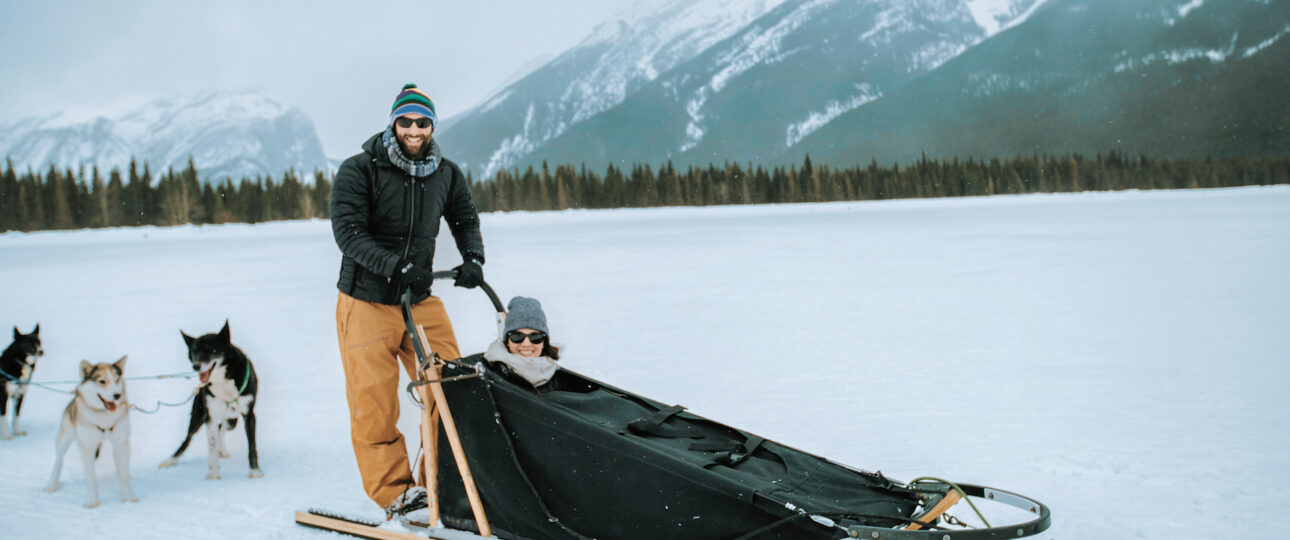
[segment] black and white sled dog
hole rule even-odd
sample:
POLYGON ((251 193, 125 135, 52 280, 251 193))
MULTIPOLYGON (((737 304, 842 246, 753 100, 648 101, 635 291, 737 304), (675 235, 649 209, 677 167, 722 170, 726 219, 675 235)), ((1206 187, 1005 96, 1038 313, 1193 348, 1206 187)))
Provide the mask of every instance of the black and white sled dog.
POLYGON ((254 408, 257 394, 258 382, 252 363, 242 351, 231 344, 229 327, 227 320, 221 331, 195 338, 180 331, 188 347, 188 354, 193 370, 199 373, 200 379, 198 394, 193 402, 187 436, 172 456, 160 464, 161 469, 173 466, 187 448, 198 429, 205 425, 209 452, 208 456, 209 472, 206 479, 220 479, 219 457, 230 457, 224 443, 224 432, 236 429, 239 415, 243 417, 249 452, 250 478, 264 476, 259 467, 256 445, 254 408))
POLYGON ((22 334, 15 325, 13 330, 14 342, 0 354, 0 439, 9 440, 16 436, 27 435, 18 426, 18 418, 29 382, 35 369, 36 360, 44 354, 39 335, 40 328, 38 323, 30 334, 22 334), (12 399, 12 420, 9 414, 9 404, 12 399))
POLYGON ((56 459, 46 491, 53 492, 61 488, 59 480, 65 454, 73 440, 78 443, 87 480, 89 496, 84 504, 88 509, 99 505, 97 478, 94 465, 104 442, 111 442, 122 501, 138 502, 131 489, 129 474, 130 433, 129 406, 123 374, 126 356, 113 363, 92 364, 83 360, 80 365, 82 382, 76 387, 75 395, 64 411, 56 441, 56 459))

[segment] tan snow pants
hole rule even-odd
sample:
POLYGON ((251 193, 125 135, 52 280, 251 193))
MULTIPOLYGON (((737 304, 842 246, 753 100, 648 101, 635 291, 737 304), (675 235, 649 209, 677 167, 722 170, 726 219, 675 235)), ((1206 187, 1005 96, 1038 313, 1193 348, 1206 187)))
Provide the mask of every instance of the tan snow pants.
MULTIPOLYGON (((424 485, 424 478, 413 481, 404 437, 397 428, 401 392, 398 371, 400 362, 413 381, 416 368, 415 352, 403 321, 400 307, 367 302, 339 292, 337 307, 337 329, 340 352, 346 380, 346 392, 350 415, 352 444, 365 491, 372 500, 384 509, 411 485, 424 485)), ((431 349, 445 359, 458 359, 460 355, 451 323, 440 299, 431 296, 412 307, 413 320, 423 327, 431 349)))

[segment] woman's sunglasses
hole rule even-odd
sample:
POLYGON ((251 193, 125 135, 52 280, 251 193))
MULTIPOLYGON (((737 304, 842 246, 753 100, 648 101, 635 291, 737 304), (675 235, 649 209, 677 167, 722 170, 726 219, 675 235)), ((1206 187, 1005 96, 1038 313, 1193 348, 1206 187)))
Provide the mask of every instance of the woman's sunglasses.
POLYGON ((426 117, 416 118, 416 119, 405 117, 398 117, 395 121, 398 126, 404 128, 409 128, 415 123, 416 126, 423 129, 431 126, 432 122, 430 118, 426 117))
POLYGON ((507 339, 512 343, 521 343, 527 338, 531 343, 536 345, 544 343, 547 337, 545 333, 537 332, 531 334, 527 334, 516 331, 511 331, 506 334, 507 339))

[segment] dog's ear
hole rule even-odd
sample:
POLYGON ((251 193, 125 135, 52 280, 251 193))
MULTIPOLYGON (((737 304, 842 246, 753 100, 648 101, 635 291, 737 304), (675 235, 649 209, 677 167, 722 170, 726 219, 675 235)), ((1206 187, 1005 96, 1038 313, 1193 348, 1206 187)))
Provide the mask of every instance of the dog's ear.
POLYGON ((87 380, 90 376, 94 370, 94 366, 86 360, 82 360, 80 363, 80 368, 81 376, 82 380, 87 380))
POLYGON ((23 335, 21 333, 16 326, 16 324, 13 329, 13 336, 15 340, 23 335))
POLYGON ((181 330, 181 334, 185 342, 187 347, 191 347, 196 338, 192 337, 181 330))
POLYGON ((40 327, 39 323, 37 323, 34 329, 29 335, 31 335, 38 336, 40 331, 40 327))
POLYGON ((230 330, 227 318, 224 325, 219 333, 219 338, 225 343, 231 343, 230 334, 230 330))
POLYGON ((129 355, 124 355, 113 364, 119 374, 123 374, 124 369, 128 356, 129 355))

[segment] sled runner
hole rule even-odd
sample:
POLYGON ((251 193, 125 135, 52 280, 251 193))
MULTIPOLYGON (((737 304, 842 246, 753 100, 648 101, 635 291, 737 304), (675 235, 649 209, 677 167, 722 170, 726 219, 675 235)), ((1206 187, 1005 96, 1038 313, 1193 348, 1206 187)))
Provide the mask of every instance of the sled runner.
MULTIPOLYGON (((873 472, 855 469, 689 413, 681 406, 661 403, 562 368, 550 381, 537 388, 478 354, 445 363, 431 351, 417 350, 423 365, 442 365, 442 370, 422 370, 428 380, 409 383, 408 391, 427 403, 425 387, 436 387, 451 408, 456 435, 436 428, 424 442, 432 524, 410 524, 423 537, 438 538, 432 525, 508 538, 555 539, 658 539, 818 539, 862 538, 884 540, 983 540, 1034 536, 1050 527, 1050 509, 1032 498, 988 487, 924 479, 902 483, 873 472), (969 512, 962 499, 999 503, 1024 510, 1034 517, 1025 523, 966 528, 946 511, 969 512), (441 450, 459 446, 468 467, 454 453, 441 450)), ((487 283, 482 287, 497 311, 500 329, 506 311, 487 283)), ((416 344, 418 332, 405 305, 405 320, 416 344)), ((437 272, 435 279, 452 278, 452 272, 437 272)), ((868 439, 857 432, 858 444, 868 439)))

